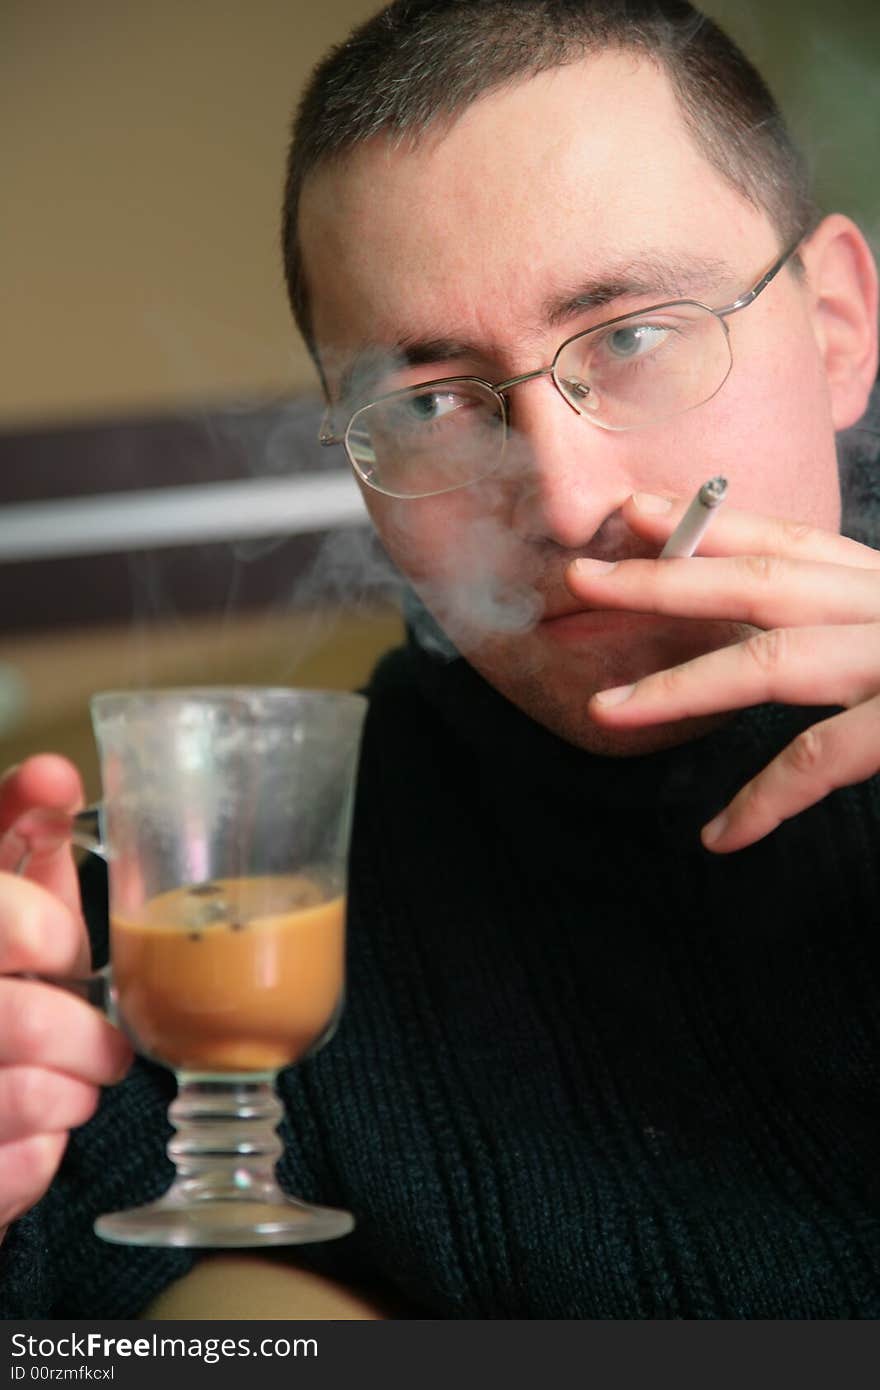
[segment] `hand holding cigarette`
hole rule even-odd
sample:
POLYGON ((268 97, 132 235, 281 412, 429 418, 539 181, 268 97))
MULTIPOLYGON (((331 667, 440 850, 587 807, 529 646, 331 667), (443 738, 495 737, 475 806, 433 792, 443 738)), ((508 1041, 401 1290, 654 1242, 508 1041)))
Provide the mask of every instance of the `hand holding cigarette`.
POLYGON ((682 518, 660 553, 660 558, 688 558, 694 554, 717 508, 725 499, 728 485, 726 478, 715 476, 702 485, 688 507, 682 518))
POLYGON ((715 714, 774 701, 796 705, 843 706, 843 711, 802 732, 702 830, 703 845, 721 853, 744 848, 825 796, 833 788, 859 782, 880 771, 880 552, 837 534, 728 507, 714 510, 707 533, 693 502, 638 495, 628 500, 622 511, 631 530, 661 548, 658 560, 626 559, 607 569, 575 560, 565 575, 570 592, 591 607, 668 615, 718 624, 715 649, 622 687, 597 693, 590 702, 590 716, 607 728, 622 731, 715 714), (681 558, 698 530, 702 555, 685 563, 681 558))

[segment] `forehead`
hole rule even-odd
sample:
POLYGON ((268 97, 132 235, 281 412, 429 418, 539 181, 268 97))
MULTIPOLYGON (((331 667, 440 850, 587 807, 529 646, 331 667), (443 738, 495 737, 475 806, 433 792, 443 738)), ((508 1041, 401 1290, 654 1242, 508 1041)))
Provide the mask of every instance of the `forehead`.
POLYGON ((488 351, 542 336, 541 308, 557 289, 650 254, 686 260, 688 255, 745 264, 747 277, 775 252, 775 239, 769 223, 706 160, 686 128, 665 72, 630 53, 614 52, 545 73, 478 100, 449 128, 426 134, 412 147, 377 139, 314 174, 307 183, 301 204, 300 235, 317 344, 343 354, 368 342, 391 345, 406 337, 452 337, 484 342, 488 351))

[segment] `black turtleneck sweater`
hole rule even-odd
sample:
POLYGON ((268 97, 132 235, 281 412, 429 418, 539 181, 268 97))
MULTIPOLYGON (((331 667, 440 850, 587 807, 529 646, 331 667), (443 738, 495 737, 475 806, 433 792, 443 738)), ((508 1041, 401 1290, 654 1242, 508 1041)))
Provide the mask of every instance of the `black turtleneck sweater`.
MULTIPOLYGON (((698 828, 817 711, 756 709, 687 747, 632 760, 604 759, 574 750, 517 712, 460 660, 443 665, 412 646, 386 658, 374 677, 363 748, 350 868, 349 999, 340 1031, 321 1054, 279 1080, 287 1111, 281 1180, 306 1198, 351 1208, 359 1223, 353 1236, 296 1251, 296 1258, 338 1279, 383 1289, 414 1315, 442 1318, 864 1318, 880 1316, 880 929, 879 780, 835 793, 752 848, 715 858, 700 847, 698 828)), ((73 1136, 61 1174, 46 1198, 13 1228, 3 1252, 0 1304, 7 1316, 131 1317, 196 1258, 192 1252, 130 1249, 103 1244, 89 1230, 95 1213, 156 1197, 169 1180, 163 1156, 170 1077, 140 1061, 126 1082, 108 1091, 97 1117, 73 1136)))

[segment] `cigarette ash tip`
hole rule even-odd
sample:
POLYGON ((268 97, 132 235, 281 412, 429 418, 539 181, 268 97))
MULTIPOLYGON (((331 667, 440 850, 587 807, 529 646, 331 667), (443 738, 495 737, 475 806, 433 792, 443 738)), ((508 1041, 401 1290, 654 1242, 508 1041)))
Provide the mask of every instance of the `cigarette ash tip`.
POLYGON ((708 480, 701 488, 699 494, 699 500, 704 507, 711 508, 717 507, 724 499, 728 486, 728 480, 720 475, 708 480))

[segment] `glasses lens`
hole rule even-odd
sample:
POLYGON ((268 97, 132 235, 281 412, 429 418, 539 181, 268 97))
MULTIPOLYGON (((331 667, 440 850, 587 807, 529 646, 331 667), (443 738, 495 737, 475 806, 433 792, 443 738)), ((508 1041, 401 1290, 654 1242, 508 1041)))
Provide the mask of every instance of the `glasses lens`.
POLYGON ((563 346, 555 361, 553 375, 559 390, 576 410, 608 429, 626 429, 659 421, 699 406, 718 391, 728 375, 732 361, 727 333, 721 320, 698 304, 680 303, 643 315, 634 314, 578 336, 563 346))
POLYGON ((397 391, 361 409, 352 418, 345 438, 348 454, 358 474, 367 484, 391 496, 412 498, 447 492, 483 478, 494 470, 503 454, 505 433, 501 401, 492 391, 477 381, 452 379, 397 391))

